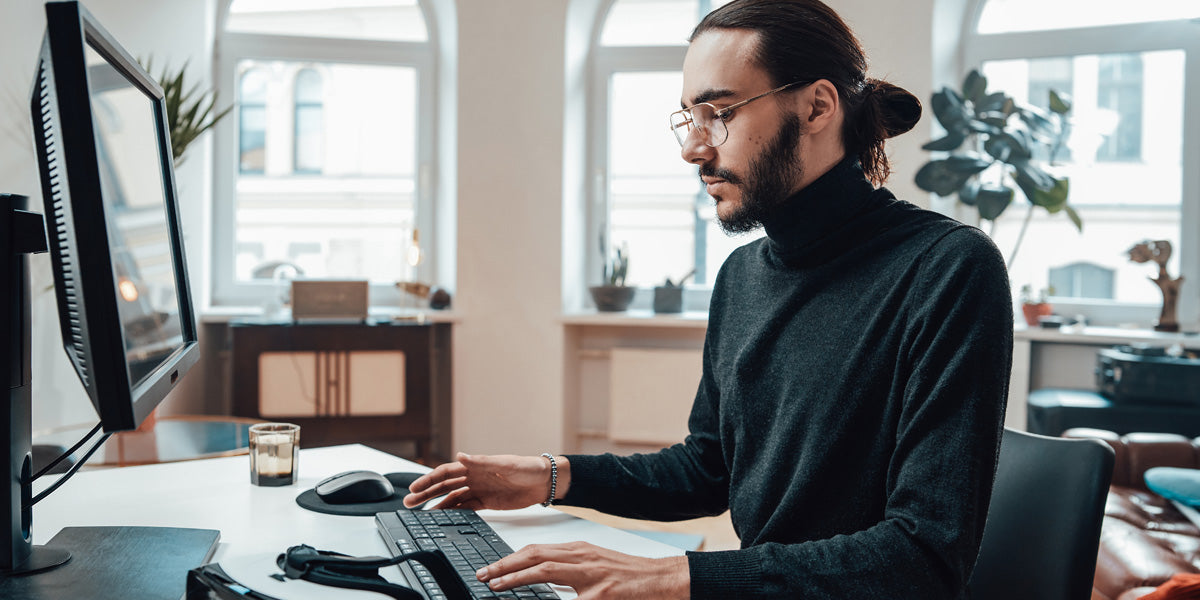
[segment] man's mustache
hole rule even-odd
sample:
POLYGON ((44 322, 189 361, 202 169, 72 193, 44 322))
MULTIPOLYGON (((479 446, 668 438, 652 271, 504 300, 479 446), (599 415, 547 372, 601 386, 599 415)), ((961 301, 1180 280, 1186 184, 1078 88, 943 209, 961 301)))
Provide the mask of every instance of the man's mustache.
POLYGON ((729 170, 717 167, 707 166, 700 166, 698 175, 701 177, 711 177, 723 179, 731 184, 737 185, 742 183, 741 178, 729 170))

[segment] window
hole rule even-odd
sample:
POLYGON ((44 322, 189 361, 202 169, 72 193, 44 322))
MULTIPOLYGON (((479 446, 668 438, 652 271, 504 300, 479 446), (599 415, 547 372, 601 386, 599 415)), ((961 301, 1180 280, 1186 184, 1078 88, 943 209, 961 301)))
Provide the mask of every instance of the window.
POLYGON ((239 169, 242 174, 255 173, 260 174, 264 172, 266 133, 266 78, 261 70, 249 69, 239 78, 238 93, 238 119, 239 169))
POLYGON ((259 305, 278 294, 276 278, 297 276, 371 280, 373 304, 399 303, 395 281, 428 281, 434 267, 426 261, 414 266, 406 258, 417 231, 426 245, 433 230, 432 200, 421 180, 429 175, 433 152, 433 52, 419 0, 306 0, 303 4, 281 0, 232 0, 218 47, 219 81, 236 84, 238 122, 228 137, 217 136, 217 199, 214 211, 214 304, 259 305), (221 156, 237 149, 236 163, 221 156), (223 164, 238 164, 237 169, 221 169, 223 164))
MULTIPOLYGON (((1161 305, 1161 293, 1147 278, 1156 275, 1150 266, 1130 262, 1126 250, 1144 239, 1169 239, 1176 249, 1168 267, 1171 274, 1193 282, 1200 274, 1197 232, 1200 228, 1200 151, 1184 142, 1200 135, 1200 121, 1189 118, 1183 107, 1200 104, 1200 81, 1196 81, 1200 56, 1200 4, 1190 0, 1149 0, 1127 6, 1105 5, 1104 11, 1085 1, 977 0, 978 22, 965 40, 965 70, 977 65, 988 78, 988 89, 1005 91, 1021 102, 1046 107, 1050 89, 1067 94, 1073 102, 1069 148, 1058 155, 1058 174, 1070 177, 1070 201, 1082 218, 1083 232, 1078 234, 1064 214, 1048 215, 1039 208, 1034 213, 1009 273, 1015 290, 1028 283, 1035 289, 1055 285, 1057 310, 1106 315, 1107 325, 1135 320, 1136 308, 1161 305)), ((991 236, 1007 255, 1018 242, 1029 205, 1018 193, 1018 199, 996 222, 991 236)), ((1196 322, 1198 305, 1193 294, 1180 303, 1179 319, 1186 324, 1196 322)))
POLYGON ((753 235, 729 238, 719 230, 712 201, 701 187, 695 167, 680 159, 680 149, 667 128, 667 115, 678 107, 682 83, 681 67, 687 48, 687 38, 701 17, 728 0, 615 0, 600 24, 594 56, 593 85, 603 92, 592 95, 592 172, 596 174, 593 206, 599 207, 591 214, 588 282, 599 282, 605 247, 627 247, 630 257, 627 285, 650 287, 663 284, 667 277, 675 281, 695 270, 691 280, 697 300, 687 302, 694 307, 702 307, 719 266, 733 249, 754 239, 753 235))
POLYGON ((298 72, 295 80, 293 172, 320 173, 324 160, 324 147, 322 101, 322 82, 320 74, 314 69, 308 67, 298 72))

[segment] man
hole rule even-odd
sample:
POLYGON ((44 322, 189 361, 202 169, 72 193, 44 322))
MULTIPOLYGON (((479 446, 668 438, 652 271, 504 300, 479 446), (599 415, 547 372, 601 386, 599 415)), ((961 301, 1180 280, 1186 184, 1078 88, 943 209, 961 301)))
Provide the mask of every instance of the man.
POLYGON ((479 571, 495 591, 541 581, 573 586, 583 598, 813 598, 930 599, 963 597, 982 534, 998 450, 1011 360, 1012 306, 1005 269, 998 251, 980 231, 895 199, 880 183, 889 172, 882 141, 912 128, 921 113, 917 99, 896 86, 866 78, 863 51, 839 16, 817 0, 736 0, 707 16, 695 29, 683 68, 683 108, 671 120, 685 160, 697 165, 724 228, 737 232, 763 225, 768 235, 733 252, 714 284, 701 380, 684 443, 648 455, 535 457, 462 455, 414 483, 409 505, 446 493, 442 507, 510 509, 553 500, 635 518, 673 520, 730 512, 743 548, 655 560, 633 557, 582 543, 528 547, 479 571))

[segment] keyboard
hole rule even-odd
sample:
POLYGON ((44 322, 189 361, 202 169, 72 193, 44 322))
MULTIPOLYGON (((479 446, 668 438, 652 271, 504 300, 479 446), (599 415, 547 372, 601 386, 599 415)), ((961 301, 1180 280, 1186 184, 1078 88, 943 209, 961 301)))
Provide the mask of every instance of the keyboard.
MULTIPOLYGON (((466 509, 428 510, 403 510, 376 514, 377 528, 393 557, 419 550, 442 550, 474 599, 558 600, 559 596, 548 585, 539 584, 496 593, 475 577, 476 570, 514 552, 475 511, 466 509)), ((439 588, 433 577, 423 565, 414 561, 407 561, 399 566, 413 589, 422 588, 427 600, 453 600, 439 588)))

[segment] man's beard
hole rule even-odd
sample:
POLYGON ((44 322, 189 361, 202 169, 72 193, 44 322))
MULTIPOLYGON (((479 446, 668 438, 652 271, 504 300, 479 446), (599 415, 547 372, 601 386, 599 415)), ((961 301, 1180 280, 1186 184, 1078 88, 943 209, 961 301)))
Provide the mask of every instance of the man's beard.
POLYGON ((704 166, 700 167, 700 176, 720 177, 741 190, 741 204, 727 217, 717 219, 721 228, 728 236, 753 231, 761 227, 764 221, 793 191, 801 177, 803 169, 799 153, 800 138, 803 134, 803 127, 798 115, 787 115, 778 132, 763 151, 751 161, 745 179, 726 169, 704 166))

